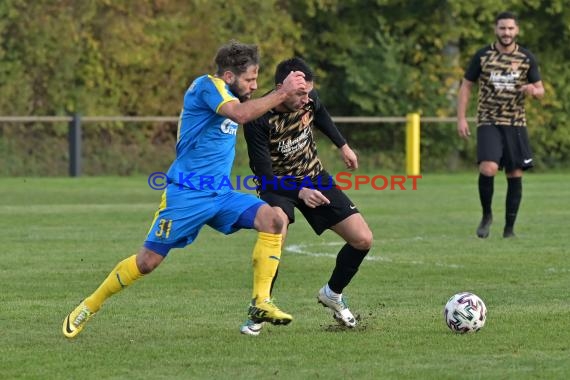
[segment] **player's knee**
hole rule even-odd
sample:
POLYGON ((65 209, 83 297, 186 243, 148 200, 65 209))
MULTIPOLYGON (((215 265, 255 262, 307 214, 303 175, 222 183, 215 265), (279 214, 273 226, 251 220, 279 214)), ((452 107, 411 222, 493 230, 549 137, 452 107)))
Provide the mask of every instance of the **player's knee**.
POLYGON ((279 207, 275 206, 271 208, 277 213, 277 214, 284 224, 288 222, 288 217, 286 213, 279 207))
POLYGON ((271 222, 271 227, 273 230, 272 232, 278 234, 276 233, 281 233, 282 230, 284 225, 284 221, 280 214, 277 211, 273 210, 271 217, 270 224, 271 222))
POLYGON ((496 163, 492 162, 482 162, 480 165, 479 169, 480 173, 486 176, 491 177, 496 175, 498 171, 498 166, 496 163))
POLYGON ((274 208, 267 206, 262 206, 256 218, 256 227, 258 231, 276 234, 280 234, 283 228, 284 224, 283 220, 279 214, 274 208))
POLYGON ((273 207, 273 209, 276 213, 280 221, 279 225, 280 231, 282 231, 287 227, 289 223, 289 219, 286 213, 279 207, 273 207))
POLYGON ((142 274, 147 274, 153 271, 157 267, 158 267, 164 258, 164 257, 144 247, 137 253, 136 263, 139 270, 142 274))
POLYGON ((367 229, 363 230, 362 229, 356 237, 350 242, 350 245, 359 250, 370 250, 372 246, 373 240, 373 234, 371 230, 367 228, 367 229))
POLYGON ((485 176, 490 177, 494 177, 497 173, 497 169, 491 168, 483 168, 485 169, 481 169, 480 172, 482 174, 485 176))

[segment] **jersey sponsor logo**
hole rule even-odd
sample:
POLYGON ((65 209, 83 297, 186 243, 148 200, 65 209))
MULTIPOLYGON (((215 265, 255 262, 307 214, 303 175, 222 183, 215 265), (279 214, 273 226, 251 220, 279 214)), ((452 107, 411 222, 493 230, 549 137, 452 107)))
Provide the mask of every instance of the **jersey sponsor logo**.
POLYGON ((490 79, 496 89, 501 90, 514 90, 517 80, 520 76, 520 71, 515 71, 507 73, 503 73, 500 71, 492 71, 490 79))
POLYGON ((305 147, 309 141, 310 135, 310 130, 311 129, 307 128, 302 131, 303 132, 294 139, 280 140, 277 148, 278 152, 286 156, 297 152, 305 147))
POLYGON ((225 134, 235 135, 237 134, 238 124, 233 121, 230 119, 225 119, 222 123, 220 127, 221 132, 225 134))

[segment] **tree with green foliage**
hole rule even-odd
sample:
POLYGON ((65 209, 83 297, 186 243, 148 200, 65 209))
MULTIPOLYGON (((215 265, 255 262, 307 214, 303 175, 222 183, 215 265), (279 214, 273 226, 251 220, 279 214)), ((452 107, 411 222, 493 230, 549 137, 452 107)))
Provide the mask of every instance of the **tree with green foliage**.
MULTIPOLYGON (((538 56, 547 93, 543 101, 529 106, 530 132, 539 164, 543 166, 565 165, 570 157, 570 135, 566 120, 570 95, 564 79, 570 75, 570 68, 566 64, 570 50, 570 9, 564 0, 491 1, 446 0, 411 1, 391 0, 295 0, 289 2, 289 9, 295 21, 303 25, 304 57, 320 70, 320 87, 326 89, 321 96, 334 115, 356 115, 394 116, 416 111, 425 116, 454 116, 457 89, 470 56, 479 48, 494 41, 493 27, 496 13, 509 9, 518 14, 522 25, 519 42, 533 51, 538 56)), ((466 158, 472 158, 473 145, 466 145, 457 140, 454 124, 437 125, 429 124, 422 128, 422 150, 427 159, 423 162, 439 158, 444 165, 447 161, 445 157, 459 151, 466 158)), ((390 141, 389 146, 404 138, 401 134, 383 126, 379 128, 363 127, 351 136, 359 140, 354 146, 376 148, 378 140, 390 141)))
MULTIPOLYGON (((272 87, 272 72, 277 62, 295 54, 303 57, 316 71, 318 89, 331 114, 337 116, 403 116, 410 112, 418 112, 423 116, 454 117, 457 89, 469 59, 476 50, 494 41, 493 26, 495 14, 509 9, 519 15, 521 26, 519 43, 534 52, 541 68, 547 96, 540 102, 528 103, 529 129, 538 167, 565 167, 570 160, 570 133, 567 120, 570 104, 570 89, 565 85, 570 76, 570 8, 567 0, 483 0, 476 2, 465 0, 225 0, 99 0, 85 1, 63 0, 5 0, 0 3, 0 114, 5 115, 164 115, 173 116, 179 113, 182 95, 192 79, 206 72, 213 72, 212 60, 218 46, 233 38, 243 42, 260 44, 262 64, 258 95, 272 87)), ((85 129, 86 152, 93 155, 86 165, 116 149, 105 161, 116 160, 130 140, 129 154, 140 164, 131 164, 127 158, 119 173, 129 173, 148 169, 144 159, 160 163, 167 150, 152 153, 138 146, 144 142, 173 144, 167 137, 174 134, 175 125, 143 125, 131 126, 101 123, 85 129)), ((52 137, 56 146, 65 147, 66 125, 0 126, 0 158, 24 153, 39 173, 65 172, 66 153, 60 150, 54 163, 39 156, 51 150, 38 148, 41 141, 52 137)), ((403 125, 340 125, 342 131, 371 164, 394 169, 402 169, 404 133, 403 125)), ((422 165, 424 169, 446 169, 473 163, 475 145, 458 140, 453 123, 422 125, 422 165)), ((87 171, 117 170, 109 163, 87 171)), ((475 104, 470 107, 471 117, 475 115, 475 104)))

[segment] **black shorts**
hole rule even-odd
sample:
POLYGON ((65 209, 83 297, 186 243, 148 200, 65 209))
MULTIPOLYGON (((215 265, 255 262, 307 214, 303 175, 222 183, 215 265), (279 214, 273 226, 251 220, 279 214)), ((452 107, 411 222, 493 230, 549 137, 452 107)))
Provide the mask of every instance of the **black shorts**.
POLYGON ((480 125, 477 129, 477 157, 478 163, 485 161, 492 161, 498 164, 500 169, 504 168, 507 173, 511 172, 517 169, 527 170, 533 167, 533 160, 526 127, 520 127, 497 125, 480 125))
POLYGON ((274 191, 268 190, 260 194, 260 198, 269 204, 270 206, 279 207, 284 211, 288 218, 290 223, 294 223, 295 219, 294 208, 296 207, 304 216, 317 235, 321 235, 326 230, 350 216, 359 212, 355 205, 351 201, 346 194, 333 185, 330 189, 318 189, 330 202, 328 205, 324 205, 313 208, 307 207, 303 200, 299 199, 297 190, 289 193, 278 193, 274 191))

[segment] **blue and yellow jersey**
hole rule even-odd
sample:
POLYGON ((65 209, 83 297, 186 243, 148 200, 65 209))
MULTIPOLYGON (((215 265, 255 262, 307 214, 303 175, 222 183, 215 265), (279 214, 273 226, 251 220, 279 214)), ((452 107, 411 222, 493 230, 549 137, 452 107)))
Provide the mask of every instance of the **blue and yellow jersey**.
POLYGON ((219 193, 227 192, 231 189, 228 183, 235 154, 235 147, 238 124, 218 113, 221 106, 230 101, 239 101, 222 79, 207 75, 196 78, 185 94, 179 122, 176 149, 176 157, 168 172, 169 181, 191 189, 196 189, 208 191, 213 190, 219 193))

